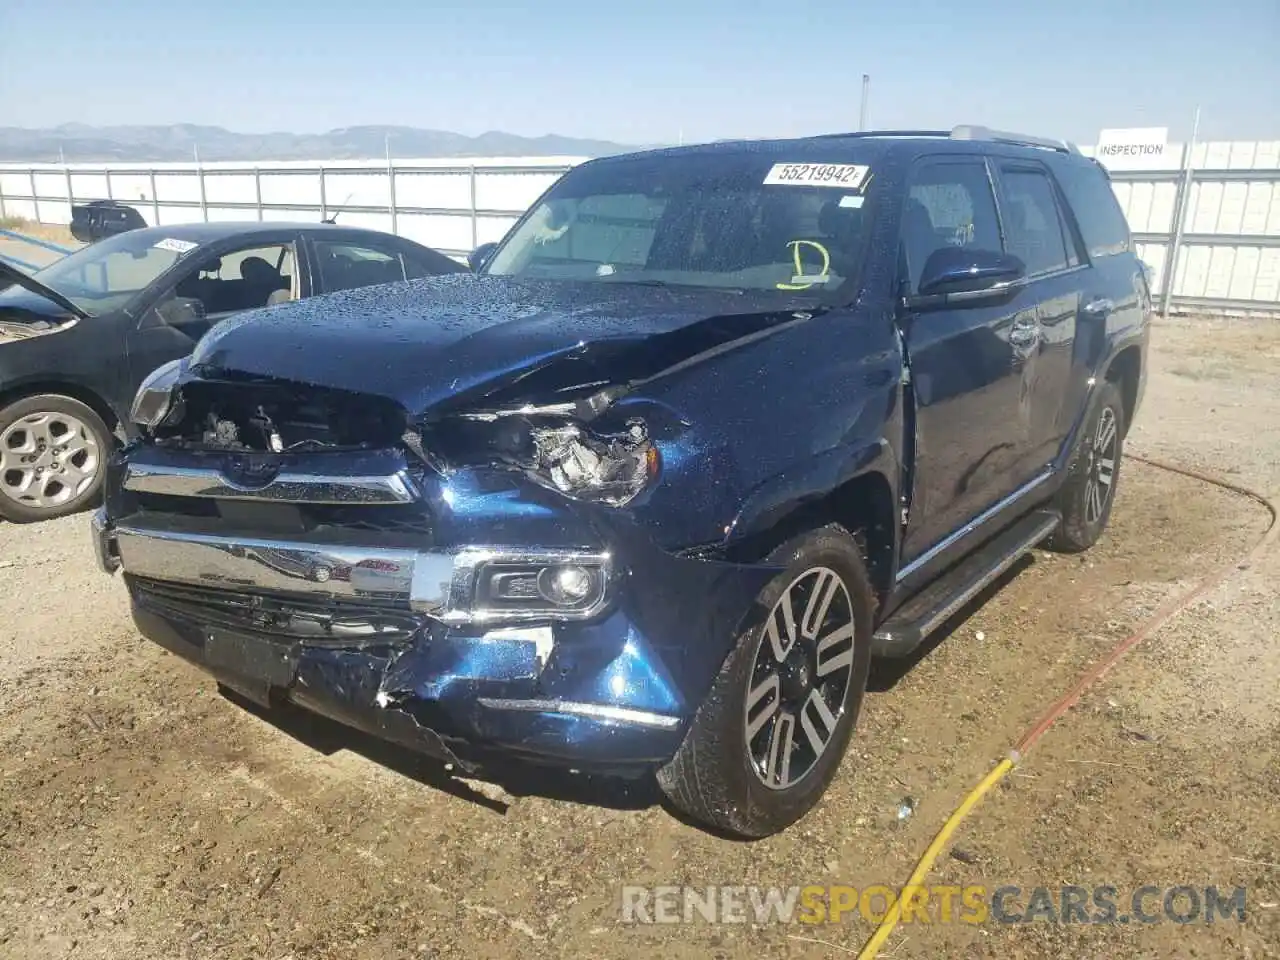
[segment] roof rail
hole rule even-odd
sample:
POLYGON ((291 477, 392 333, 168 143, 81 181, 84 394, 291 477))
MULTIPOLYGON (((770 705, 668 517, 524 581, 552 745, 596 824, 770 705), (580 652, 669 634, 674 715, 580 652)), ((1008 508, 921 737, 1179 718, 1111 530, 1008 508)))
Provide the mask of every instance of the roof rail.
POLYGON ((949 135, 952 140, 982 140, 1048 149, 1071 154, 1081 153, 1076 145, 1067 141, 1033 136, 996 130, 981 125, 961 125, 953 128, 949 135))
POLYGON ((840 132, 814 135, 813 139, 837 138, 871 138, 882 137, 891 138, 895 137, 904 138, 910 137, 945 138, 950 135, 948 131, 930 130, 872 130, 868 131, 840 132))

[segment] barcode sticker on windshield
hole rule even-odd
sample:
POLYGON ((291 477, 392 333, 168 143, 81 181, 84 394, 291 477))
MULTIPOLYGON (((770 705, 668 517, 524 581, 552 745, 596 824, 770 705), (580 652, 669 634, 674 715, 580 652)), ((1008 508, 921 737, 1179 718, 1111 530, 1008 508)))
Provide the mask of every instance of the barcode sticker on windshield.
POLYGON ((864 165, 842 164, 780 163, 773 166, 764 179, 763 184, 771 185, 824 186, 858 190, 865 183, 870 168, 864 165))
POLYGON ((185 254, 195 249, 198 245, 197 243, 170 238, 166 238, 161 240, 154 244, 154 248, 175 252, 179 254, 185 254))

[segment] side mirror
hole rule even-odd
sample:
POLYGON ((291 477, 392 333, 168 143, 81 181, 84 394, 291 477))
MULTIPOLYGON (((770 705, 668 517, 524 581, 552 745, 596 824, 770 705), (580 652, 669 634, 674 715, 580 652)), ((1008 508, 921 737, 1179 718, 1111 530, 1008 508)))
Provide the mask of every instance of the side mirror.
POLYGON ((918 296, 913 298, 912 306, 937 305, 997 297, 1008 293, 1026 274, 1025 265, 1018 257, 1001 252, 979 249, 947 246, 934 251, 924 265, 919 285, 918 296))
POLYGON ((488 242, 478 246, 469 254, 467 259, 468 265, 472 271, 478 273, 490 259, 497 248, 498 244, 494 242, 488 242))
POLYGON ((156 314, 162 323, 169 326, 180 327, 202 322, 207 318, 203 303, 199 300, 194 298, 174 297, 156 306, 156 314))

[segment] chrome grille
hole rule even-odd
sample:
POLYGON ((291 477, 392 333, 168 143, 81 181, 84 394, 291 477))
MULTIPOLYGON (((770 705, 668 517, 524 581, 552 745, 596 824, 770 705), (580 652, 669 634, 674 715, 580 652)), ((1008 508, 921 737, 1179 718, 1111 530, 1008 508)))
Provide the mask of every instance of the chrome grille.
POLYGON ((206 588, 162 581, 129 575, 129 585, 135 603, 158 614, 188 620, 199 624, 252 633, 315 645, 341 647, 408 644, 423 623, 409 611, 406 603, 387 601, 357 601, 206 588))

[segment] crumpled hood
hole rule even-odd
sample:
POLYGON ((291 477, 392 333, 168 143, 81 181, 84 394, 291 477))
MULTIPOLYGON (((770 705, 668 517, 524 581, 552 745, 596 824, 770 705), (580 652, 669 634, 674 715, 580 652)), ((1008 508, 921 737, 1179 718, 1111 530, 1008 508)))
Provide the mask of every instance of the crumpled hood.
POLYGON ((808 316, 774 309, 772 295, 594 282, 527 281, 501 277, 455 275, 352 290, 253 311, 220 323, 201 340, 192 356, 192 369, 205 377, 264 377, 389 397, 414 416, 439 405, 470 402, 477 397, 526 389, 538 397, 597 383, 628 381, 653 375, 698 355, 808 316))

